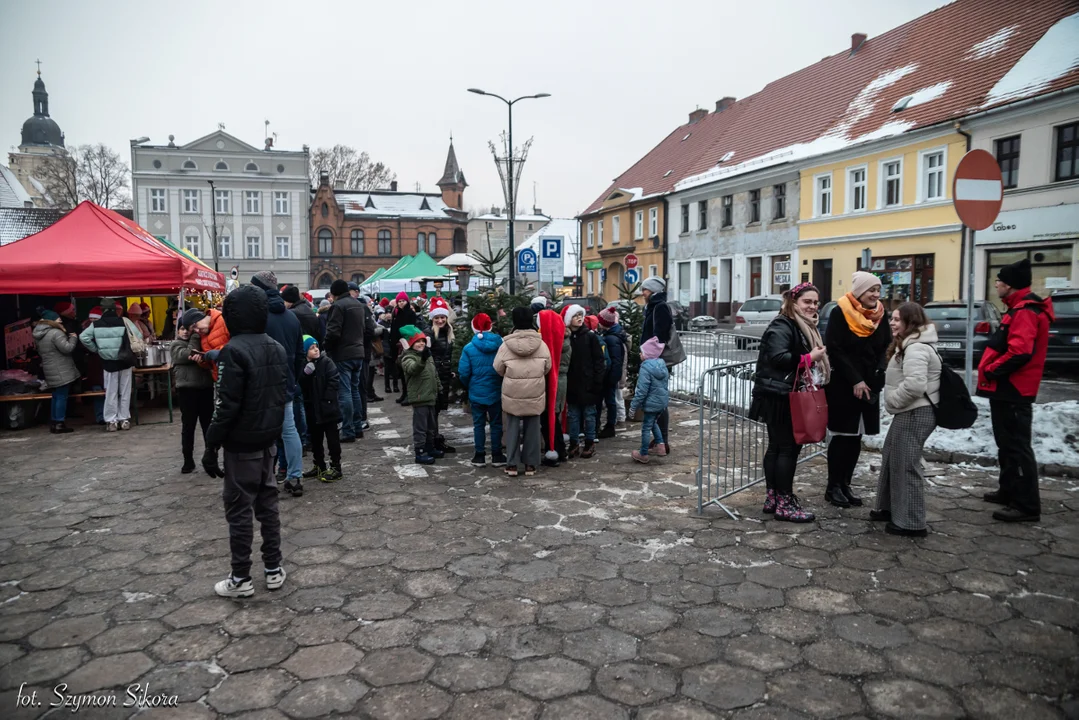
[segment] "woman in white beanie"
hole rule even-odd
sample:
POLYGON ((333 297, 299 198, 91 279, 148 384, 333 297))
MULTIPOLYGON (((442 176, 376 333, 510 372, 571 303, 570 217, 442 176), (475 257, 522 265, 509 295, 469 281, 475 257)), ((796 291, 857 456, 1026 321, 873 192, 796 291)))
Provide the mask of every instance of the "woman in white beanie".
POLYGON ((850 292, 840 297, 831 313, 827 327, 825 343, 833 368, 831 382, 825 387, 829 410, 828 427, 831 436, 828 447, 828 483, 825 500, 841 508, 863 505, 862 500, 851 492, 850 484, 859 459, 863 434, 875 435, 880 432, 880 393, 885 383, 885 371, 888 363, 887 350, 892 338, 888 322, 884 321, 885 309, 880 299, 882 281, 871 273, 860 271, 853 274, 850 292))

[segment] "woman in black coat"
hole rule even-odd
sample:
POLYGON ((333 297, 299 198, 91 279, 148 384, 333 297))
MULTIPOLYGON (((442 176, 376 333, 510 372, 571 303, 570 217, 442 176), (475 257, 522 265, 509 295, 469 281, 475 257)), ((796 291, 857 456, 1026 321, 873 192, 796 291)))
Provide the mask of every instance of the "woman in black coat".
MULTIPOLYGON (((452 327, 449 323, 448 306, 443 298, 437 296, 431 303, 430 317, 431 327, 426 332, 429 338, 429 346, 441 387, 437 396, 435 407, 436 421, 440 412, 448 407, 448 400, 454 377, 452 361, 452 355, 455 339, 452 327)), ((447 444, 444 436, 439 432, 435 438, 435 448, 445 453, 455 453, 457 449, 447 444)))
MULTIPOLYGON (((400 328, 409 325, 417 325, 417 316, 410 303, 407 294, 402 291, 396 296, 395 305, 392 314, 390 337, 390 344, 393 350, 393 364, 395 364, 402 351, 399 344, 401 339, 400 328)), ((402 395, 395 401, 405 407, 410 404, 407 398, 407 382, 402 372, 400 374, 402 395)), ((397 383, 395 376, 394 381, 395 388, 397 383)))
MULTIPOLYGON (((672 335, 676 333, 672 311, 667 302, 667 294, 664 280, 657 277, 649 277, 642 283, 641 292, 646 302, 640 339, 637 348, 653 336, 666 347, 670 343, 672 335)), ((664 409, 656 419, 665 443, 666 456, 671 456, 671 438, 669 424, 669 409, 664 409)), ((668 372, 672 369, 668 364, 668 372)))
POLYGON ((836 372, 826 388, 829 411, 828 482, 825 499, 838 507, 862 506, 862 500, 851 492, 850 484, 861 452, 861 435, 877 435, 880 430, 880 393, 884 388, 887 363, 887 350, 893 337, 880 299, 881 281, 871 273, 859 271, 854 273, 850 292, 839 299, 829 318, 825 343, 836 372))

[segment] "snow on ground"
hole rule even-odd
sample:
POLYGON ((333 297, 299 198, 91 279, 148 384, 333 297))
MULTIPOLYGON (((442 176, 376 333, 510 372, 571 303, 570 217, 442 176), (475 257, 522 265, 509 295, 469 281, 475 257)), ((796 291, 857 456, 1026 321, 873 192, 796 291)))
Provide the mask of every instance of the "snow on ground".
POLYGON ((1053 81, 1079 67, 1079 12, 1057 21, 996 84, 987 94, 983 107, 1033 94, 1046 87, 1053 81))
POLYGON ((984 40, 972 46, 965 59, 980 59, 995 55, 1005 48, 1009 39, 1016 33, 1018 26, 1014 25, 1000 29, 984 40))
MULTIPOLYGON (((1068 401, 1034 405, 1033 435, 1033 447, 1039 463, 1079 467, 1079 401, 1068 401)), ((926 445, 927 449, 996 458, 996 447, 993 437, 988 400, 981 398, 973 398, 979 412, 978 419, 972 428, 961 430, 936 429, 930 437, 926 445)), ((893 418, 882 409, 881 435, 864 437, 865 444, 872 448, 881 448, 893 418)))

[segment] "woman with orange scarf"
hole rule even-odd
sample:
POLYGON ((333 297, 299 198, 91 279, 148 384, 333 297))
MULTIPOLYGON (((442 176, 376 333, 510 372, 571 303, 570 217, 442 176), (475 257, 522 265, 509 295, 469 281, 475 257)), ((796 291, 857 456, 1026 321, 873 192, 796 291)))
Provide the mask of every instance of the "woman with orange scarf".
POLYGON ((883 321, 886 310, 880 300, 881 280, 871 273, 859 271, 853 274, 850 292, 839 298, 828 322, 825 343, 833 368, 832 380, 825 388, 829 408, 828 481, 825 500, 841 508, 863 505, 862 500, 851 491, 851 482, 861 451, 861 435, 880 433, 880 393, 884 386, 887 363, 887 349, 892 339, 889 323, 883 321))

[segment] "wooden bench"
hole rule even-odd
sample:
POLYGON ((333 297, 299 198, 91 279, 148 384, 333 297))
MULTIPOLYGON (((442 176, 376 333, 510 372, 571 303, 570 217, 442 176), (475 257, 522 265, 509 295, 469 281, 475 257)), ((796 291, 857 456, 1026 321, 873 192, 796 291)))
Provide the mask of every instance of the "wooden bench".
MULTIPOLYGON (((46 400, 52 400, 52 393, 36 393, 32 394, 10 395, 0 396, 0 402, 16 402, 46 400)), ((88 391, 86 392, 69 394, 68 398, 99 397, 105 397, 105 391, 88 391)))

